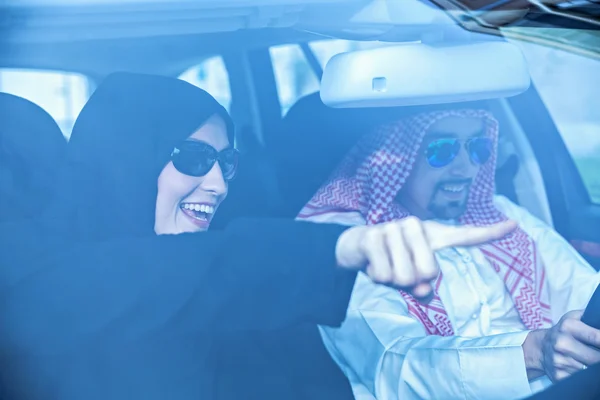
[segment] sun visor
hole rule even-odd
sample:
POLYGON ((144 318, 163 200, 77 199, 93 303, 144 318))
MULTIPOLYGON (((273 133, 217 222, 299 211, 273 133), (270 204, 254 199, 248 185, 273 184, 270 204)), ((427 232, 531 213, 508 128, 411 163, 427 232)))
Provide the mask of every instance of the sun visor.
POLYGON ((517 47, 507 42, 492 41, 474 43, 433 45, 414 43, 338 54, 329 61, 324 70, 321 86, 321 98, 326 105, 338 108, 369 107, 384 107, 435 104, 471 101, 510 97, 526 91, 530 84, 530 77, 524 56, 517 47))

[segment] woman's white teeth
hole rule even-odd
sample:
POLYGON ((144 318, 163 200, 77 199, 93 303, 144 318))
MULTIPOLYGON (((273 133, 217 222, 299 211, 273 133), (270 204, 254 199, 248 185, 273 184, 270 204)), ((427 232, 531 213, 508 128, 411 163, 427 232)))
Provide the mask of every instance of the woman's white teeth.
POLYGON ((210 214, 214 214, 214 207, 208 205, 200 204, 196 204, 184 203, 183 208, 188 210, 210 214))

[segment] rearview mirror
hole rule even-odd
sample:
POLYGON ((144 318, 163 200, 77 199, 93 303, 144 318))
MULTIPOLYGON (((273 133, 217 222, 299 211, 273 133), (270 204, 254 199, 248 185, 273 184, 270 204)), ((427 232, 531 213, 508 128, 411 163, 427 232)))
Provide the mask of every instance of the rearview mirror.
POLYGON ((526 62, 520 50, 510 43, 498 41, 476 43, 432 45, 413 43, 338 54, 329 61, 324 71, 321 86, 321 98, 326 105, 338 108, 369 107, 385 107, 463 102, 508 97, 524 92, 530 86, 530 78, 526 62))

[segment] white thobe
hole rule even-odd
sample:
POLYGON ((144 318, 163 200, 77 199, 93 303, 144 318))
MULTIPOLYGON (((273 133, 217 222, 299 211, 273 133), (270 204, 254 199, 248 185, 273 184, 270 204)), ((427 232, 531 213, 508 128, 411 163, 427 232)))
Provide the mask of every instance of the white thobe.
MULTIPOLYGON (((346 320, 340 328, 320 327, 322 336, 331 355, 349 379, 357 399, 407 400, 415 399, 514 399, 525 397, 551 384, 546 376, 533 381, 528 381, 522 346, 528 333, 502 280, 479 249, 456 247, 437 252, 436 259, 444 276, 438 291, 456 334, 452 337, 428 336, 421 322, 409 314, 406 302, 398 291, 372 282, 365 274, 359 274, 352 295, 346 320)), ((499 196, 495 199, 498 209, 515 221, 535 240, 546 270, 553 324, 557 322, 567 311, 584 309, 600 281, 600 275, 558 234, 550 227, 507 199, 499 196)), ((345 213, 316 217, 313 221, 334 222, 350 225, 365 224, 358 213, 345 213)))

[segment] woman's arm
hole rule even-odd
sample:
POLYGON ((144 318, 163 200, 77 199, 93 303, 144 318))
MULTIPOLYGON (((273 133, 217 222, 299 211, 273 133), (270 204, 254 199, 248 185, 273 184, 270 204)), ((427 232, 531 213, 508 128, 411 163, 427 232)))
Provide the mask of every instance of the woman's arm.
POLYGON ((355 276, 354 270, 362 268, 377 282, 426 295, 431 289, 430 282, 438 273, 432 251, 443 247, 474 244, 502 237, 515 228, 513 223, 507 223, 485 228, 469 227, 451 227, 409 219, 376 226, 350 228, 273 219, 246 219, 235 222, 225 231, 108 241, 103 243, 72 243, 45 235, 23 225, 11 227, 0 226, 0 297, 0 315, 7 319, 0 324, 0 337, 41 343, 50 335, 65 344, 68 338, 85 338, 98 333, 117 332, 121 338, 134 337, 159 329, 185 333, 208 333, 238 330, 271 330, 302 322, 312 322, 322 325, 339 325, 344 319, 355 276), (410 243, 415 260, 408 258, 410 243))
POLYGON ((84 244, 68 243, 25 229, 2 230, 0 285, 2 323, 0 336, 11 337, 17 342, 40 343, 51 346, 78 340, 103 332, 116 331, 123 337, 135 337, 163 329, 184 333, 241 330, 277 329, 302 321, 338 326, 344 319, 356 272, 336 268, 335 248, 338 238, 345 228, 331 225, 321 225, 273 219, 235 221, 226 231, 120 240, 84 244))

